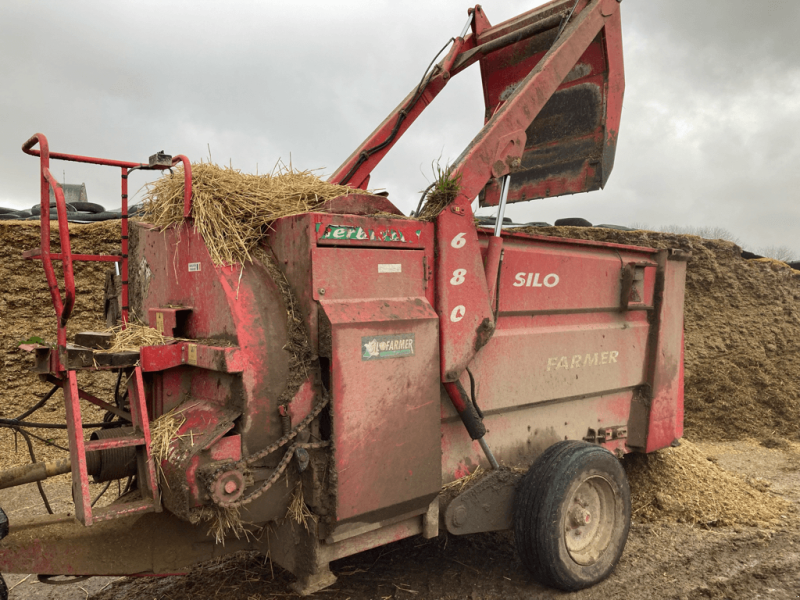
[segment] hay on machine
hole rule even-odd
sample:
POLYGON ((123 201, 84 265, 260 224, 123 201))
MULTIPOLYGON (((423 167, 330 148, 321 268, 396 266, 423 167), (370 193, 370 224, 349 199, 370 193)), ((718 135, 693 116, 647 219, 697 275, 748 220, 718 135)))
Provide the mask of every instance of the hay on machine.
MULTIPOLYGON (((272 222, 279 218, 301 214, 319 209, 329 199, 348 194, 367 194, 367 191, 325 182, 311 170, 301 170, 279 163, 272 173, 264 175, 246 174, 231 167, 224 167, 211 163, 197 163, 192 165, 192 213, 195 227, 203 236, 214 264, 219 265, 240 264, 252 261, 252 252, 266 233, 272 222)), ((184 179, 179 167, 175 173, 162 177, 148 186, 144 206, 144 220, 159 227, 180 224, 183 220, 184 198, 184 179)))

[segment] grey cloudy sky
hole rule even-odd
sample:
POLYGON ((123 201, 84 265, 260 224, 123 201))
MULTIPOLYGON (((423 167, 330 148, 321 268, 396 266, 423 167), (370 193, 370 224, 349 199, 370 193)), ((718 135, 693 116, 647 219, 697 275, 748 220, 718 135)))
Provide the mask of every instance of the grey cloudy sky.
MULTIPOLYGON (((185 154, 194 161, 209 157, 249 172, 269 170, 280 157, 300 168, 319 168, 330 174, 408 92, 438 49, 464 26, 468 3, 454 0, 431 2, 345 1, 111 2, 2 0, 0 10, 0 206, 28 207, 37 201, 37 161, 19 151, 23 142, 36 131, 48 136, 52 150, 144 162, 155 150, 185 154)), ((749 248, 785 244, 800 254, 800 135, 800 43, 795 29, 800 22, 800 1, 788 0, 624 0, 622 10, 627 87, 615 169, 604 191, 519 204, 509 208, 509 216, 528 222, 580 215, 595 223, 718 226, 732 231, 749 248)), ((406 213, 413 208, 431 176, 431 161, 455 159, 481 127, 483 111, 479 72, 475 66, 454 79, 374 172, 371 185, 389 190, 391 199, 406 213)), ((118 170, 56 162, 52 167, 59 180, 87 184, 89 199, 110 207, 119 206, 118 170)), ((485 0, 482 7, 493 24, 541 4, 538 0, 485 0)), ((146 178, 132 179, 132 190, 146 178)))

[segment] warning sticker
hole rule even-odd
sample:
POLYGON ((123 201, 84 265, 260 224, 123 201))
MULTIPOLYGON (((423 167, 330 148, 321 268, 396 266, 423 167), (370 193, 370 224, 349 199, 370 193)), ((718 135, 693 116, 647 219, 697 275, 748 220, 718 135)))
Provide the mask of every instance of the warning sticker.
POLYGON ((193 263, 189 263, 188 266, 188 271, 191 272, 200 272, 201 270, 201 263, 199 262, 195 262, 193 263))
POLYGON ((378 264, 378 273, 402 273, 402 264, 378 264))
POLYGON ((400 334, 377 336, 368 336, 362 337, 362 361, 377 359, 394 358, 412 356, 415 354, 415 333, 404 333, 400 334))

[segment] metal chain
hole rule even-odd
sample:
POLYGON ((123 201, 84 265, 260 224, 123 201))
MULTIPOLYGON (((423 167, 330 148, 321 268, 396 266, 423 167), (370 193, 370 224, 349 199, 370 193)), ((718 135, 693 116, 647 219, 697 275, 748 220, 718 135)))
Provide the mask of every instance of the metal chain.
POLYGON ((223 508, 237 508, 252 502, 262 495, 276 483, 280 477, 285 471, 298 448, 311 449, 318 449, 330 446, 330 441, 324 441, 313 443, 300 443, 290 446, 273 473, 259 488, 236 501, 228 503, 216 500, 212 496, 212 501, 219 506, 223 508))
POLYGON ((322 400, 294 429, 277 440, 277 441, 258 452, 237 463, 238 468, 249 466, 253 463, 271 454, 284 445, 293 439, 302 431, 307 428, 310 424, 322 411, 328 405, 330 398, 326 391, 322 400))
MULTIPOLYGON (((257 499, 273 486, 285 471, 298 448, 309 449, 320 449, 330 445, 329 441, 310 443, 296 443, 291 445, 286 452, 270 477, 254 491, 234 502, 223 502, 211 497, 212 501, 222 508, 237 508, 250 503, 257 499)), ((242 469, 271 454, 293 439, 302 431, 307 428, 310 424, 322 411, 328 405, 330 397, 326 392, 322 400, 294 429, 272 444, 257 453, 250 456, 236 464, 237 468, 242 469)))

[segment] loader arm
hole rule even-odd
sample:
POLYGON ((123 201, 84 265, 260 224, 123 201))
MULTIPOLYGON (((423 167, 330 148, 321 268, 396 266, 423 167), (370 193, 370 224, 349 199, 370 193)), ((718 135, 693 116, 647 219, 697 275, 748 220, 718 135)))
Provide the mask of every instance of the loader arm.
MULTIPOLYGON (((586 4, 579 2, 574 17, 544 56, 488 121, 481 131, 452 166, 452 177, 460 179, 460 191, 454 202, 436 218, 437 254, 436 272, 437 308, 440 318, 441 346, 441 371, 444 382, 454 382, 460 377, 476 353, 490 339, 494 324, 487 274, 497 272, 497 264, 484 264, 471 208, 472 202, 491 179, 497 180, 520 170, 527 143, 527 132, 536 118, 598 34, 607 26, 606 45, 620 42, 618 1, 614 0, 592 0, 586 4), (464 282, 457 275, 463 272, 464 282)), ((615 130, 607 134, 613 155, 617 134, 615 130)), ((618 101, 621 106, 621 89, 618 101)))
POLYGON ((486 105, 486 124, 452 166, 452 176, 460 178, 460 193, 453 203, 437 217, 437 310, 440 317, 442 382, 457 382, 477 351, 490 340, 494 327, 491 292, 500 254, 499 244, 491 254, 492 264, 484 264, 472 218, 471 202, 481 193, 482 204, 498 204, 501 180, 509 175, 508 203, 602 188, 613 165, 624 87, 619 0, 557 0, 492 27, 480 6, 469 9, 470 35, 457 37, 447 56, 435 66, 383 122, 332 175, 330 182, 366 188, 372 170, 453 76, 478 61, 481 65, 486 105), (586 101, 587 91, 594 96, 588 109, 594 114, 582 123, 565 122, 561 114, 574 111, 576 102, 586 101), (548 113, 537 121, 544 108, 548 113))
POLYGON ((624 86, 618 0, 556 0, 492 28, 479 5, 469 11, 470 35, 455 38, 447 56, 423 77, 422 81, 331 177, 331 182, 366 188, 371 171, 452 77, 477 61, 481 66, 486 112, 484 126, 450 169, 451 177, 460 181, 458 197, 436 217, 436 308, 440 322, 440 377, 472 439, 480 442, 492 466, 497 465, 484 439, 485 426, 462 377, 478 351, 490 341, 496 325, 495 287, 499 280, 503 241, 500 226, 483 257, 470 204, 478 196, 484 205, 500 204, 499 223, 506 203, 599 189, 604 186, 613 165, 624 86))

